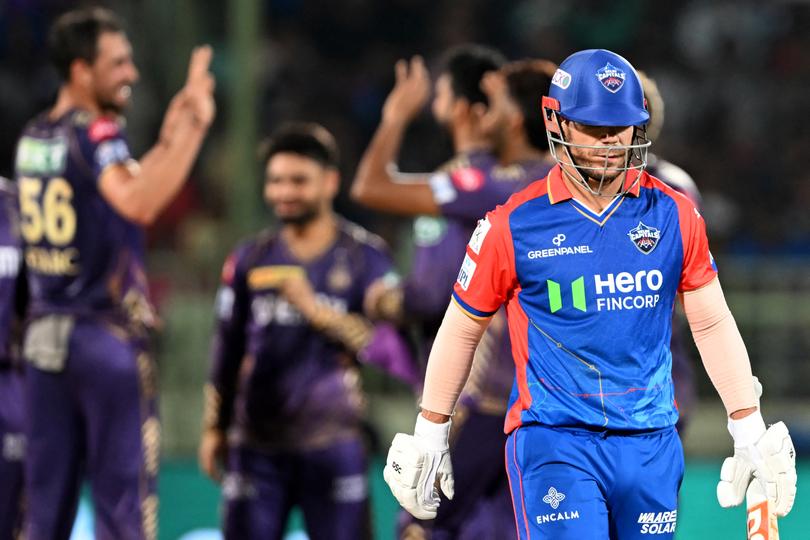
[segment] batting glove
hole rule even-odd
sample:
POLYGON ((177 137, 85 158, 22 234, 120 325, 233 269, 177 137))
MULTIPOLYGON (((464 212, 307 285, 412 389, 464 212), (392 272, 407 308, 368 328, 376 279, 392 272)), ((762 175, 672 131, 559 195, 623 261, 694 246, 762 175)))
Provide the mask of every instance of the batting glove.
MULTIPOLYGON (((717 497, 721 507, 731 507, 741 504, 752 477, 759 481, 779 516, 786 516, 792 508, 795 500, 797 479, 794 446, 786 425, 781 421, 767 428, 758 409, 755 413, 739 420, 729 419, 728 428, 734 440, 734 456, 725 459, 721 469, 720 480, 717 486, 717 497)), ((757 399, 761 394, 761 384, 757 390, 757 399)), ((759 383, 755 379, 755 386, 759 383)))
POLYGON ((420 414, 417 419, 413 436, 401 433, 396 434, 388 454, 383 474, 385 480, 400 505, 416 518, 422 520, 436 518, 440 500, 437 483, 447 498, 452 500, 454 493, 454 483, 448 443, 451 421, 440 424, 429 421, 420 414))

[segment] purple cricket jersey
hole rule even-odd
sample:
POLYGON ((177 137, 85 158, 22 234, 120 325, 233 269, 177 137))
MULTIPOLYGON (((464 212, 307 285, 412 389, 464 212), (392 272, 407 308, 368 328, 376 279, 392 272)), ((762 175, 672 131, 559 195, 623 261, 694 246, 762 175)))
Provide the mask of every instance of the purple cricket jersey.
POLYGON ((353 223, 340 219, 337 240, 325 253, 313 261, 302 263, 293 256, 280 235, 268 232, 241 244, 226 260, 216 304, 217 326, 212 348, 211 383, 222 398, 216 423, 222 429, 233 427, 230 441, 265 450, 292 450, 322 447, 348 435, 356 435, 364 404, 354 357, 346 348, 312 328, 297 310, 279 295, 277 287, 286 276, 303 269, 319 300, 339 312, 361 312, 367 286, 391 270, 392 263, 382 240, 353 223))
POLYGON ((17 342, 20 337, 15 335, 15 331, 19 329, 19 323, 23 314, 25 297, 24 284, 24 278, 21 274, 22 254, 22 242, 19 232, 19 217, 16 187, 4 178, 0 178, 0 368, 6 367, 17 356, 17 342))
POLYGON ((0 178, 0 538, 16 538, 22 525, 23 509, 22 489, 23 479, 24 438, 23 431, 24 413, 22 404, 23 380, 15 365, 18 357, 19 336, 15 334, 19 328, 24 302, 24 280, 21 274, 21 242, 18 230, 17 196, 15 186, 4 178, 0 178))
POLYGON ((50 119, 47 113, 40 114, 27 125, 18 143, 16 161, 16 174, 19 193, 21 220, 20 228, 25 244, 25 254, 31 298, 30 315, 35 318, 48 313, 65 313, 79 316, 108 317, 121 322, 137 321, 148 325, 152 324, 153 312, 149 303, 144 265, 144 241, 142 229, 116 212, 99 192, 98 181, 106 167, 128 163, 132 160, 121 121, 105 117, 94 117, 85 111, 73 109, 57 119, 50 119))
MULTIPOLYGON (((494 155, 487 151, 475 151, 456 157, 431 177, 430 182, 434 197, 442 212, 442 218, 419 217, 415 222, 414 233, 416 246, 412 270, 405 282, 405 310, 407 315, 422 322, 428 351, 447 307, 454 283, 465 252, 465 247, 479 218, 528 184, 545 176, 553 164, 544 160, 535 160, 507 165, 500 165, 494 155)), ((496 318, 482 340, 466 395, 474 398, 493 411, 504 411, 514 375, 514 371, 508 334, 504 324, 500 324, 496 318)))

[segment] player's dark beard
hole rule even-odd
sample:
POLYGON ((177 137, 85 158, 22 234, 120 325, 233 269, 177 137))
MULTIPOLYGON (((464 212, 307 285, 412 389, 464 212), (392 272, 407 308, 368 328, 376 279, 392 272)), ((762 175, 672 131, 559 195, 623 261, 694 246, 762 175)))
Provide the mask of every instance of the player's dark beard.
POLYGON ((103 112, 107 113, 111 113, 115 115, 119 115, 123 113, 123 108, 99 92, 96 92, 96 101, 103 112))
POLYGON ((315 220, 319 214, 319 209, 315 207, 307 207, 301 212, 294 215, 278 216, 279 221, 286 225, 303 226, 315 220))

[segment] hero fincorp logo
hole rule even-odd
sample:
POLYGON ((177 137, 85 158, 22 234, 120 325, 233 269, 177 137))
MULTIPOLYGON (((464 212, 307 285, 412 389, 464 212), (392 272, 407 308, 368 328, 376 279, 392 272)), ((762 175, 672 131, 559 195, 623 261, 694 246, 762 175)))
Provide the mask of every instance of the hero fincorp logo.
POLYGON ((660 299, 660 294, 653 294, 660 290, 663 284, 663 275, 658 269, 648 271, 642 270, 632 274, 628 272, 611 273, 604 275, 594 275, 594 284, 596 295, 596 306, 598 311, 609 311, 651 308, 655 307, 660 299))
POLYGON ((556 247, 528 251, 527 254, 528 259, 532 260, 558 256, 561 255, 586 254, 593 253, 589 245, 567 246, 563 245, 567 239, 565 233, 558 233, 552 238, 551 243, 556 247))
POLYGON ((570 306, 581 312, 587 312, 595 306, 597 311, 617 311, 655 308, 660 299, 658 292, 663 284, 663 275, 659 269, 642 270, 635 273, 623 272, 593 275, 593 289, 596 297, 591 299, 586 291, 585 277, 581 276, 567 284, 550 279, 546 280, 549 308, 552 314, 564 308, 569 303, 563 299, 570 298, 570 306))

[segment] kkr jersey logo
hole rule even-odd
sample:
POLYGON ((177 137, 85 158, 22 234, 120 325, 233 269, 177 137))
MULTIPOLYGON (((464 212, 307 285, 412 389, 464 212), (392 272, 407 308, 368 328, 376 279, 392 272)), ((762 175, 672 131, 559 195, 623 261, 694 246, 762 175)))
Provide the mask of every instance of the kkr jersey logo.
POLYGON ((612 93, 616 93, 620 90, 624 83, 626 76, 625 72, 614 66, 608 62, 605 66, 596 72, 596 76, 600 81, 604 88, 612 93))
POLYGON ((630 230, 627 234, 630 239, 639 250, 646 255, 652 252, 657 245, 660 238, 660 233, 659 229, 647 226, 640 222, 639 222, 638 226, 630 230))

